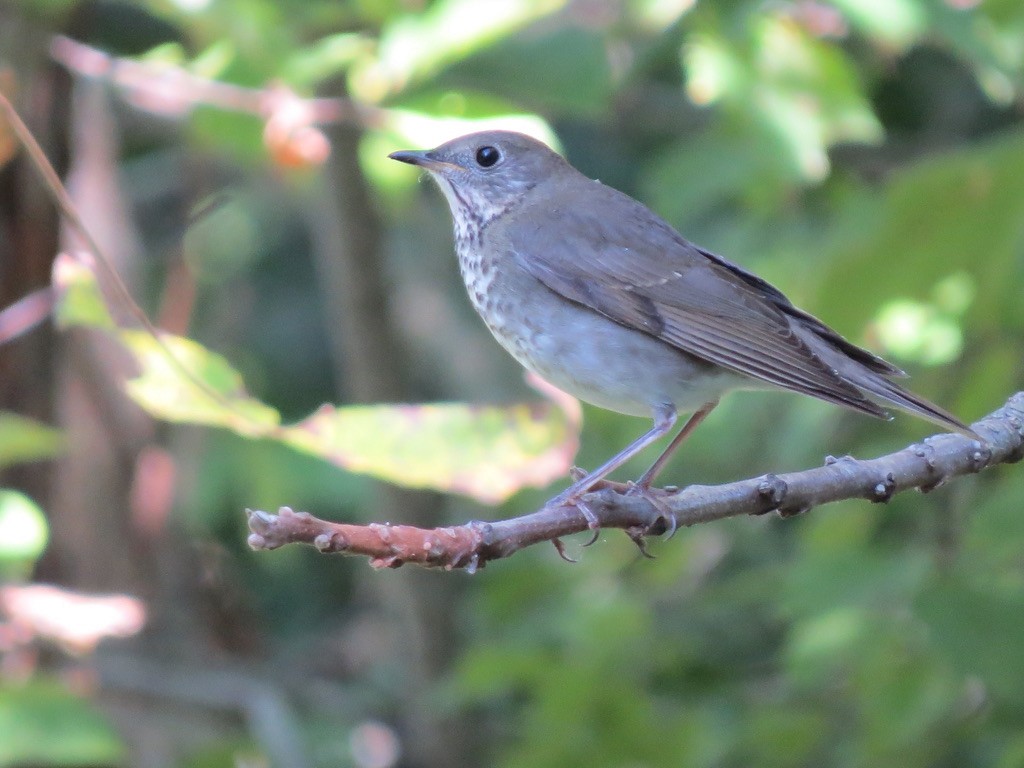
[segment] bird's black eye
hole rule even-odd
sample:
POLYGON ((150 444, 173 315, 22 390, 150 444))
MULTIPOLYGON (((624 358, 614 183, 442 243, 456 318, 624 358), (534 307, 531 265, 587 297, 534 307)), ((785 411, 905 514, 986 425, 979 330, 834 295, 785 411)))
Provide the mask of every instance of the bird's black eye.
POLYGON ((489 168, 495 165, 501 159, 501 154, 497 148, 488 145, 480 147, 477 151, 475 158, 478 165, 483 168, 489 168))

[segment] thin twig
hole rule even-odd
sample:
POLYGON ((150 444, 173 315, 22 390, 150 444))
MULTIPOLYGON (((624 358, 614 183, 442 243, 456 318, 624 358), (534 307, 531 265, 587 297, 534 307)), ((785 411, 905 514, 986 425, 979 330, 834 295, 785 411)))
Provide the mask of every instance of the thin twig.
MULTIPOLYGON (((785 518, 829 502, 857 498, 886 503, 894 494, 914 488, 927 492, 957 476, 974 473, 994 465, 1019 461, 1024 455, 1024 391, 1013 395, 1002 408, 972 425, 986 443, 958 434, 939 434, 897 452, 871 460, 829 457, 823 467, 781 475, 769 475, 718 486, 690 486, 677 492, 658 491, 658 508, 640 494, 632 495, 626 486, 608 484, 583 499, 602 527, 625 529, 635 540, 675 528, 663 515, 667 512, 675 518, 675 526, 683 527, 729 517, 776 512, 785 518)), ((249 544, 255 550, 272 549, 291 543, 311 544, 324 553, 341 553, 368 556, 373 567, 398 567, 406 563, 474 571, 488 561, 509 556, 527 546, 588 530, 588 521, 579 510, 572 506, 545 508, 528 515, 489 523, 475 521, 459 526, 429 529, 400 525, 353 525, 329 522, 283 506, 277 514, 247 510, 250 531, 249 544)))

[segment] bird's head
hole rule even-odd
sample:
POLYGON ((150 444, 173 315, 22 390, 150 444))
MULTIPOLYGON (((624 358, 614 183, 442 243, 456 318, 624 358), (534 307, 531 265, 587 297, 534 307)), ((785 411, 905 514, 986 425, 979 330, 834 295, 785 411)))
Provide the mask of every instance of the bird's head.
POLYGON ((462 136, 427 151, 398 151, 390 154, 389 158, 420 167, 430 173, 445 194, 456 220, 463 216, 485 223, 511 209, 534 187, 570 167, 564 159, 541 142, 523 134, 507 131, 487 131, 462 136))

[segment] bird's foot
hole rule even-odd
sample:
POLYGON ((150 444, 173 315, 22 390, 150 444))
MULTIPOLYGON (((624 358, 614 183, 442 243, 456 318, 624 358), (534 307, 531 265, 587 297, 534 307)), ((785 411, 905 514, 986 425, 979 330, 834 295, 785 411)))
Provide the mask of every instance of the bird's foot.
MULTIPOLYGON (((666 540, 670 540, 675 534, 677 530, 676 516, 666 504, 656 495, 655 491, 645 484, 631 482, 626 484, 626 495, 639 496, 649 502, 657 511, 665 529, 662 534, 667 534, 666 540)), ((646 529, 645 534, 649 534, 657 521, 646 529)))
MULTIPOLYGON (((593 490, 589 487, 582 492, 575 491, 570 487, 546 503, 544 508, 554 508, 575 507, 583 517, 587 524, 587 528, 593 532, 592 538, 582 546, 589 547, 596 542, 600 534, 601 528, 599 519, 581 498, 585 493, 589 493, 593 490)), ((586 472, 575 466, 571 471, 572 476, 578 481, 587 476, 586 472)), ((561 555, 563 550, 558 548, 561 555)))
MULTIPOLYGON (((575 506, 578 511, 582 514, 587 523, 588 529, 594 532, 589 541, 581 546, 588 547, 594 544, 597 540, 600 534, 601 529, 599 520, 584 502, 577 499, 569 502, 562 502, 557 506, 575 506)), ((579 561, 567 555, 563 541, 559 538, 553 538, 552 543, 561 558, 570 563, 576 563, 579 561)))

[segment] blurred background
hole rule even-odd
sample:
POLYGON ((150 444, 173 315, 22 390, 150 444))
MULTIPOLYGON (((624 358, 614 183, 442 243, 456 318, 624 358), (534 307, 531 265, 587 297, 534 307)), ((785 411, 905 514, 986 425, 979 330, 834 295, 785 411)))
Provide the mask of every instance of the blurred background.
MULTIPOLYGON (((445 200, 418 172, 385 159, 393 149, 424 148, 485 125, 526 130, 552 143, 586 174, 642 199, 689 238, 759 273, 841 332, 909 369, 914 389, 970 421, 990 412, 1024 384, 1024 6, 1017 0, 611 0, 157 0, 134 3, 0 0, 0 90, 14 102, 66 182, 77 208, 151 318, 223 355, 242 373, 249 391, 294 421, 323 403, 536 401, 538 397, 472 312, 457 273, 445 200)), ((518 766, 987 766, 1024 767, 1024 478, 1005 466, 924 494, 903 493, 886 505, 844 501, 795 519, 734 519, 682 531, 644 560, 622 532, 608 531, 588 550, 569 540, 570 566, 550 546, 530 549, 475 574, 369 569, 364 560, 322 556, 307 547, 251 553, 242 509, 289 505, 332 520, 439 525, 527 513, 565 484, 526 490, 491 508, 457 495, 385 485, 269 440, 249 440, 231 430, 158 422, 123 395, 128 368, 106 338, 43 326, 0 350, 0 766, 518 766)), ((898 449, 929 434, 931 426, 904 416, 887 425, 794 395, 754 393, 729 396, 661 476, 666 484, 713 483, 815 466, 828 454, 866 457, 898 449)), ((0 126, 0 308, 47 285, 55 254, 76 244, 10 131, 0 126)), ((649 427, 646 422, 586 408, 578 464, 591 468, 649 427)))

